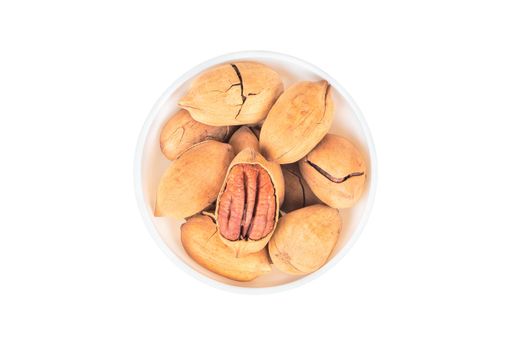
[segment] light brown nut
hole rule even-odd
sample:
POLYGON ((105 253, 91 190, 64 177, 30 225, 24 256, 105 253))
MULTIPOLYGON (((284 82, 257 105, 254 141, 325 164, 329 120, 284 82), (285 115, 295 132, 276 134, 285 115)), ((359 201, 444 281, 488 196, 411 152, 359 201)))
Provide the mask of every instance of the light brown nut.
POLYGON ((273 104, 283 90, 283 84, 279 74, 263 64, 252 62, 236 62, 225 64, 209 69, 201 74, 193 81, 189 91, 179 102, 180 106, 190 111, 193 118, 201 123, 218 126, 252 124, 257 123, 264 119, 273 104))
POLYGON ((175 159, 190 147, 198 143, 208 140, 225 141, 231 131, 231 126, 211 126, 200 123, 196 121, 192 118, 187 110, 182 109, 173 115, 167 122, 162 129, 160 136, 160 147, 162 152, 168 159, 173 160, 175 159))
POLYGON ((250 128, 246 126, 242 126, 233 134, 229 141, 230 145, 234 148, 233 149, 236 155, 241 151, 246 148, 251 148, 258 152, 259 150, 259 143, 257 138, 250 128))
POLYGON ((272 235, 279 217, 280 198, 284 192, 284 185, 282 173, 278 165, 268 162, 257 152, 250 148, 246 148, 237 155, 231 164, 218 197, 215 214, 220 233, 220 237, 225 244, 234 250, 237 256, 242 256, 263 249, 272 235))
POLYGON ((336 243, 341 230, 341 221, 338 210, 321 204, 318 204, 293 211, 281 217, 274 234, 269 243, 269 253, 274 265, 280 270, 286 273, 297 275, 310 273, 315 271, 322 267, 327 261, 336 243))
POLYGON ((354 205, 358 201, 362 194, 364 189, 367 175, 366 170, 366 162, 362 155, 359 151, 351 142, 344 138, 333 134, 328 134, 310 153, 299 162, 299 166, 303 177, 317 197, 330 206, 336 208, 348 208, 354 205))
POLYGON ((155 216, 171 216, 177 218, 184 218, 196 214, 208 206, 216 199, 224 180, 225 174, 234 155, 231 145, 210 140, 192 146, 175 160, 171 164, 162 176, 158 187, 155 210, 155 216))
POLYGON ((203 267, 215 273, 233 280, 240 281, 249 281, 270 271, 271 269, 266 249, 261 250, 243 257, 237 258, 234 252, 221 241, 217 236, 217 226, 211 217, 204 215, 197 215, 188 219, 187 222, 181 225, 181 239, 183 247, 190 257, 203 267))
POLYGON ((321 203, 321 202, 314 194, 303 178, 298 168, 298 163, 281 165, 285 183, 285 198, 281 210, 285 212, 289 212, 311 205, 321 203))
POLYGON ((306 81, 297 83, 288 88, 278 99, 271 109, 262 127, 260 135, 260 151, 268 160, 283 164, 296 162, 308 153, 311 149, 317 145, 329 130, 332 123, 334 108, 329 84, 325 81, 313 82, 306 81))

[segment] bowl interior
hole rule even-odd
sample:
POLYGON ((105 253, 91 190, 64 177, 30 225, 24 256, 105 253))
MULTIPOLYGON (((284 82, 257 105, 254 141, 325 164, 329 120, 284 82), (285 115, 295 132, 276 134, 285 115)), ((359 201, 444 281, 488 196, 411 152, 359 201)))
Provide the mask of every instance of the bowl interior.
POLYGON ((240 53, 239 55, 230 55, 210 61, 192 70, 177 81, 165 94, 152 111, 141 138, 140 151, 137 156, 137 192, 141 191, 143 214, 152 225, 151 233, 165 244, 168 255, 177 258, 191 272, 206 280, 203 276, 226 285, 242 287, 261 288, 282 286, 321 273, 340 257, 358 233, 358 229, 367 212, 368 203, 373 195, 372 186, 372 152, 367 131, 361 117, 343 89, 330 77, 316 68, 290 57, 277 54, 240 53), (180 238, 180 226, 183 221, 170 218, 154 217, 153 213, 157 187, 161 176, 170 163, 161 153, 159 145, 159 137, 161 129, 170 116, 179 110, 177 102, 187 90, 193 78, 208 67, 226 62, 233 62, 239 60, 251 60, 264 63, 276 70, 282 77, 286 88, 297 81, 327 79, 331 84, 335 107, 334 121, 330 132, 347 137, 362 151, 367 160, 367 184, 361 200, 351 209, 341 210, 343 228, 340 237, 328 263, 320 270, 308 276, 291 276, 280 272, 273 267, 273 271, 250 282, 238 282, 222 277, 207 270, 200 266, 188 256, 182 246, 180 238))

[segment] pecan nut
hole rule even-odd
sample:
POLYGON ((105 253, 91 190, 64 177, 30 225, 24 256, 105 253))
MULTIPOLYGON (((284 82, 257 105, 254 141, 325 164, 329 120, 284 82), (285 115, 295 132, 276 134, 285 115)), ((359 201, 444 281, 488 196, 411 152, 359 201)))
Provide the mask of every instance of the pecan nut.
POLYGON ((280 218, 274 234, 268 245, 269 253, 274 265, 280 270, 289 274, 299 275, 314 272, 326 263, 330 256, 337 242, 342 225, 340 215, 338 210, 322 204, 317 204, 290 212, 280 218))
POLYGON ((210 216, 199 214, 188 219, 181 227, 181 240, 184 248, 188 255, 200 265, 209 270, 222 276, 238 281, 250 281, 272 270, 268 258, 267 250, 263 249, 255 253, 249 254, 243 257, 237 258, 232 250, 224 244, 217 236, 217 226, 210 216))
POLYGON ((210 140, 194 145, 172 162, 161 178, 158 187, 156 199, 155 216, 170 216, 178 219, 191 216, 199 212, 211 204, 217 197, 224 180, 224 176, 234 154, 230 145, 216 141, 210 140))
POLYGON ((264 119, 273 104, 283 90, 283 84, 279 74, 265 65, 254 62, 235 62, 225 64, 209 69, 195 78, 187 94, 180 99, 179 106, 190 111, 193 118, 205 124, 219 126, 253 124, 257 123, 264 119))
POLYGON ((280 167, 276 164, 271 163, 266 160, 257 152, 250 148, 246 148, 237 155, 231 164, 217 201, 215 214, 221 238, 225 244, 234 249, 236 255, 245 255, 249 253, 258 251, 265 247, 271 236, 278 220, 280 203, 280 199, 284 193, 284 183, 280 167))
POLYGON ((330 86, 327 81, 312 82, 304 81, 290 86, 277 100, 269 112, 260 132, 260 151, 268 160, 283 164, 294 163, 300 159, 316 146, 330 129, 333 118, 334 108, 330 86))
POLYGON ((330 206, 336 208, 348 208, 353 206, 360 198, 364 190, 366 183, 366 162, 360 151, 348 140, 342 137, 332 134, 328 134, 309 154, 299 161, 299 166, 303 177, 317 197, 330 206))
POLYGON ((171 117, 164 126, 160 135, 160 147, 163 154, 170 160, 174 160, 189 148, 198 143, 208 140, 225 141, 233 129, 229 126, 211 126, 200 123, 196 121, 192 118, 187 110, 180 110, 171 117))

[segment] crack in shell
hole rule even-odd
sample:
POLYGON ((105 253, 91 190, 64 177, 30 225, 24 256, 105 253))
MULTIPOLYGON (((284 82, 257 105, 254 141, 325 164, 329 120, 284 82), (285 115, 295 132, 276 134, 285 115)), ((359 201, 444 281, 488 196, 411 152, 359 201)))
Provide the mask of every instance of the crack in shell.
POLYGON ((239 80, 239 83, 232 84, 225 92, 229 91, 232 87, 239 86, 241 91, 240 93, 242 101, 242 103, 235 106, 240 106, 240 107, 237 113, 233 119, 237 119, 239 116, 246 101, 249 96, 255 96, 260 94, 260 92, 251 92, 246 95, 244 93, 244 88, 242 76, 239 69, 237 65, 233 63, 231 63, 231 65, 235 72, 239 80))
POLYGON ((318 172, 330 181, 336 183, 342 183, 346 181, 350 178, 352 177, 363 176, 365 172, 353 172, 343 177, 336 177, 332 175, 322 168, 320 167, 316 164, 307 159, 306 162, 318 172))
POLYGON ((234 118, 237 119, 242 109, 247 98, 248 97, 244 95, 244 90, 242 77, 237 65, 232 63, 231 65, 238 77, 239 81, 239 83, 233 85, 240 86, 242 103, 240 106, 239 110, 234 118))

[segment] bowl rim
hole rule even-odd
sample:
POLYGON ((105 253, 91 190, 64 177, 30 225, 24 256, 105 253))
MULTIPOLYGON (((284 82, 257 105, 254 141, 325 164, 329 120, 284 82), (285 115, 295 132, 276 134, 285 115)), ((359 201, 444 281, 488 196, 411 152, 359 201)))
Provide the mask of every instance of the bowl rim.
POLYGON ((354 245, 362 232, 370 216, 374 201, 377 187, 377 159, 374 145, 370 130, 362 113, 349 93, 331 76, 313 64, 293 56, 277 52, 256 50, 234 52, 217 56, 195 66, 182 75, 168 87, 155 103, 148 115, 139 134, 134 157, 134 181, 136 200, 147 230, 161 250, 183 271, 210 286, 234 293, 255 294, 261 294, 279 292, 295 288, 314 280, 341 261, 354 245), (349 240, 343 248, 328 262, 318 270, 297 280, 277 286, 262 287, 233 286, 215 280, 202 274, 182 261, 178 256, 169 249, 154 225, 149 211, 145 203, 142 180, 142 166, 144 146, 148 136, 149 130, 157 114, 172 93, 176 90, 186 81, 197 75, 205 69, 224 62, 244 59, 274 59, 295 64, 323 78, 346 99, 359 122, 365 136, 370 158, 370 188, 365 207, 356 229, 352 232, 349 240))

